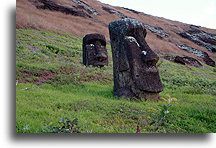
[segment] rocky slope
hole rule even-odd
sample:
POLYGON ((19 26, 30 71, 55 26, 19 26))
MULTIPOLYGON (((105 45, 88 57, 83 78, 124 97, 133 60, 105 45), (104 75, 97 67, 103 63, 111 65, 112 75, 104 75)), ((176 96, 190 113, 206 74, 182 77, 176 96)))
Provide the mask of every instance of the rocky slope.
POLYGON ((136 19, 144 23, 148 32, 147 37, 147 41, 151 48, 157 53, 161 55, 165 55, 169 54, 192 57, 211 66, 215 66, 215 55, 216 49, 215 45, 216 41, 216 34, 215 30, 193 25, 185 24, 180 22, 168 20, 160 17, 153 16, 127 8, 116 7, 104 4, 95 0, 62 0, 17 0, 16 19, 16 28, 30 28, 40 30, 46 30, 58 33, 70 33, 82 37, 86 34, 91 33, 100 33, 105 35, 108 42, 109 40, 108 24, 112 21, 123 18, 128 17, 136 19))

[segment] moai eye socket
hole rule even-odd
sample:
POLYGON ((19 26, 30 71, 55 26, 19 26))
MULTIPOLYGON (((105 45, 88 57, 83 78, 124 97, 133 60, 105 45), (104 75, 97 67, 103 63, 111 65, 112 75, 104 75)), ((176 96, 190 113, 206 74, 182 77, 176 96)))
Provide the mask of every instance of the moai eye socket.
POLYGON ((133 42, 136 43, 136 44, 139 48, 140 46, 136 39, 132 36, 127 36, 125 37, 128 41, 129 39, 129 42, 133 42))

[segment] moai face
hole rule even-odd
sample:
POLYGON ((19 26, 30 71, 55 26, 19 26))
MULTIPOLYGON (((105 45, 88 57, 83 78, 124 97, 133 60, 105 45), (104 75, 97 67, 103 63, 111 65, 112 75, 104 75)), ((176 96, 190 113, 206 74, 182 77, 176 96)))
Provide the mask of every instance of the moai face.
POLYGON ((104 65, 108 65, 108 56, 106 48, 106 41, 104 36, 100 34, 87 34, 83 39, 83 64, 87 66, 89 66, 90 65, 103 67, 104 65))
POLYGON ((145 39, 147 33, 143 23, 133 19, 128 18, 120 20, 109 23, 109 30, 110 34, 112 51, 113 55, 113 61, 114 83, 114 92, 116 96, 122 97, 135 97, 141 99, 148 99, 159 100, 159 94, 163 89, 158 70, 155 64, 158 62, 159 58, 150 48, 146 42, 145 39))

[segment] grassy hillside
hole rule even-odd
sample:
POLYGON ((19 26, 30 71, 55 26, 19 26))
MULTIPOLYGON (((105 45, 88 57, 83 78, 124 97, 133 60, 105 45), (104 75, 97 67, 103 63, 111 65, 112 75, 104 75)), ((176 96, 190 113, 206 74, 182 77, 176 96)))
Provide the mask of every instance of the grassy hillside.
MULTIPOLYGON (((216 132, 216 112, 215 108, 216 104, 216 76, 215 78, 216 69, 208 66, 202 63, 205 67, 204 69, 181 65, 166 60, 161 57, 158 65, 162 81, 165 87, 164 91, 160 95, 163 101, 155 102, 148 101, 144 102, 137 101, 133 99, 130 100, 114 98, 113 93, 112 62, 111 58, 109 60, 109 65, 102 68, 86 67, 82 65, 82 39, 78 37, 68 34, 56 34, 49 32, 33 30, 17 29, 16 32, 17 45, 16 52, 16 78, 18 82, 16 90, 16 133, 23 133, 65 132, 98 133, 132 133, 139 132, 146 133, 159 132, 165 133, 169 132, 176 133, 205 133, 216 132)), ((109 57, 111 57, 111 50, 110 45, 107 46, 109 57)))
MULTIPOLYGON (((16 6, 16 28, 23 29, 29 28, 39 30, 48 31, 52 31, 58 33, 66 33, 76 35, 82 37, 90 33, 97 33, 105 35, 106 39, 109 40, 109 35, 108 24, 113 21, 126 17, 135 19, 147 25, 147 33, 146 40, 150 47, 154 50, 160 53, 169 53, 193 57, 198 60, 202 60, 192 53, 183 50, 176 45, 184 44, 195 49, 205 52, 215 61, 215 53, 208 51, 206 48, 196 44, 193 42, 179 35, 181 33, 191 29, 191 25, 183 23, 176 21, 169 20, 161 17, 153 16, 146 14, 142 12, 138 12, 130 9, 112 6, 102 3, 96 0, 29 0, 18 0, 16 6), (61 11, 65 9, 72 9, 75 11, 81 11, 85 13, 88 17, 84 17, 81 15, 66 14, 68 13, 61 11), (45 2, 58 5, 61 9, 56 11, 55 7, 48 7, 51 9, 38 9, 43 6, 42 1, 45 2), (88 5, 87 9, 84 5, 88 5), (90 10, 94 10, 92 14, 90 10), (96 10, 97 14, 94 13, 96 10)), ((215 34, 215 29, 210 29, 199 26, 196 26, 197 29, 213 34, 215 34)), ((207 38, 202 41, 208 40, 207 38)), ((203 37, 205 38, 203 33, 203 37)))

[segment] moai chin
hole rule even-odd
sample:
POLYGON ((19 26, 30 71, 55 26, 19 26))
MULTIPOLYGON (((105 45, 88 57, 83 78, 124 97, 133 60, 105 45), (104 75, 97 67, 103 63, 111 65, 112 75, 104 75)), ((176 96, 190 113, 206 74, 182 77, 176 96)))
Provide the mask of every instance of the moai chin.
POLYGON ((114 95, 120 97, 124 97, 129 98, 134 97, 143 100, 159 100, 159 92, 163 91, 163 86, 160 79, 159 72, 156 66, 157 61, 158 62, 159 58, 150 48, 146 42, 145 39, 147 33, 144 24, 134 19, 126 18, 120 20, 114 21, 109 24, 109 30, 111 42, 113 61, 114 88, 114 95))
POLYGON ((103 67, 104 65, 108 65, 108 56, 106 48, 106 41, 104 35, 98 34, 87 34, 83 39, 83 64, 87 66, 90 66, 88 65, 103 67))

